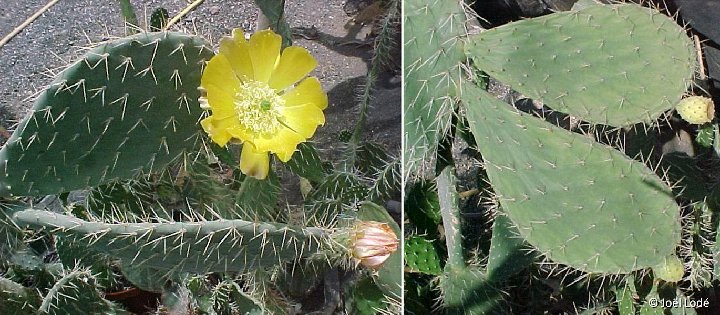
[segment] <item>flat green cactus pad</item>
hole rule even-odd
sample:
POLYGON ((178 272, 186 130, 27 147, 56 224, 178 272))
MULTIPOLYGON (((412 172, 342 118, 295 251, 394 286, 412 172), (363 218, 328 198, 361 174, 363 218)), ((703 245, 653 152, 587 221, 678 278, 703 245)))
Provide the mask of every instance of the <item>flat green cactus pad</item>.
POLYGON ((675 201, 670 188, 651 170, 643 164, 627 157, 620 152, 586 137, 560 128, 512 108, 469 82, 463 87, 464 99, 470 124, 486 164, 487 173, 504 211, 524 238, 535 248, 553 261, 587 272, 610 273, 626 273, 643 268, 656 266, 674 251, 680 239, 679 207, 675 201))
POLYGON ((442 271, 440 256, 437 249, 432 241, 423 236, 411 236, 405 239, 404 251, 406 271, 423 273, 425 274, 440 275, 442 271))
POLYGON ((593 123, 621 126, 654 120, 677 104, 693 78, 696 60, 693 46, 684 29, 670 18, 655 10, 632 4, 619 5, 595 5, 576 11, 557 13, 507 24, 470 37, 467 50, 477 67, 526 96, 542 101, 551 108, 593 123))
POLYGON ((67 241, 85 245, 96 251, 122 259, 123 264, 164 270, 168 273, 179 272, 190 272, 197 273, 243 271, 248 269, 275 265, 315 255, 328 242, 325 230, 318 228, 310 228, 300 229, 281 224, 257 223, 239 220, 226 220, 195 222, 149 223, 133 223, 111 224, 100 222, 89 222, 74 217, 38 210, 27 210, 14 213, 14 219, 18 224, 36 228, 49 228, 55 234, 64 236, 67 241))
POLYGON ((204 62, 214 54, 200 38, 178 33, 143 33, 105 43, 90 50, 79 60, 60 73, 50 87, 39 96, 31 113, 24 119, 0 152, 0 195, 47 195, 94 186, 119 178, 127 178, 165 166, 185 151, 196 146, 200 129, 198 124, 202 111, 198 102, 199 93, 198 88, 204 62))
POLYGON ((455 315, 471 315, 494 314, 502 314, 506 313, 504 303, 505 296, 501 290, 496 287, 480 270, 473 268, 452 268, 448 266, 440 280, 440 288, 442 292, 443 302, 446 309, 446 314, 455 315))
POLYGON ((130 314, 103 298, 95 285, 95 280, 93 276, 89 271, 81 270, 71 270, 54 285, 43 299, 40 309, 39 314, 57 315, 108 314, 130 314))
POLYGON ((414 0, 405 2, 404 13, 404 65, 405 77, 403 81, 405 86, 404 109, 404 142, 406 147, 404 157, 404 178, 412 178, 417 176, 423 168, 423 163, 433 159, 437 151, 438 142, 448 132, 455 107, 454 96, 461 72, 461 64, 466 58, 462 51, 462 36, 465 36, 465 14, 463 10, 462 0, 439 0, 429 1, 414 0))
POLYGON ((490 249, 488 255, 488 262, 486 267, 486 271, 489 279, 493 281, 500 281, 505 280, 525 269, 533 263, 535 259, 535 254, 528 251, 528 246, 518 234, 517 229, 513 226, 511 221, 504 215, 497 215, 494 221, 490 249))

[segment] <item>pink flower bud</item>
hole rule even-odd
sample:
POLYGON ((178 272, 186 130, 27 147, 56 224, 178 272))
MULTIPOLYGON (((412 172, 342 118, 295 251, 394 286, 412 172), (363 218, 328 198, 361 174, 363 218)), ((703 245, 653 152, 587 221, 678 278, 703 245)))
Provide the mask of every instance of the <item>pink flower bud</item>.
POLYGON ((378 270, 387 258, 398 249, 399 242, 397 237, 391 227, 385 223, 370 221, 361 221, 356 223, 351 236, 351 254, 358 264, 378 270))

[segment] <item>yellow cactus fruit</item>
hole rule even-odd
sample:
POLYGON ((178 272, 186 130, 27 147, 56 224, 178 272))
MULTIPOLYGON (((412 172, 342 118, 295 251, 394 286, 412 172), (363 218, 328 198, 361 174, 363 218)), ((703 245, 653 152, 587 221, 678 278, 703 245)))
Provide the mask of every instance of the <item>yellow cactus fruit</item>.
POLYGON ((684 272, 684 267, 682 262, 676 256, 670 256, 665 259, 663 263, 653 268, 654 273, 655 277, 668 282, 677 282, 682 280, 684 272))
POLYGON ((692 96, 684 99, 679 102, 676 109, 683 119, 692 124, 703 124, 711 121, 714 117, 714 104, 710 98, 698 96, 692 96))

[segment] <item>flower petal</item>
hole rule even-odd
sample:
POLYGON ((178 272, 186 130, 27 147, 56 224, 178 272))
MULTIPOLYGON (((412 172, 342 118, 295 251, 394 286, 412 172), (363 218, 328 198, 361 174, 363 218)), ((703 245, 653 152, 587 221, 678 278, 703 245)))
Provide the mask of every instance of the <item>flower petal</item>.
POLYGON ((308 51, 304 48, 296 46, 292 46, 284 49, 280 57, 279 62, 272 75, 268 83, 271 88, 278 90, 283 90, 299 81, 306 76, 317 66, 317 62, 308 51))
POLYGON ((242 80, 253 79, 253 67, 249 51, 249 45, 245 39, 244 34, 241 29, 235 29, 233 32, 233 37, 223 37, 220 42, 219 54, 226 56, 236 76, 242 80))
POLYGON ((327 94, 323 91, 319 80, 315 77, 310 77, 304 80, 293 89, 289 91, 282 96, 285 101, 285 106, 289 107, 311 103, 321 109, 327 108, 328 102, 327 94))
POLYGON ((281 161, 285 162, 289 161, 296 149, 298 144, 306 140, 305 138, 298 134, 287 128, 281 128, 278 132, 270 137, 257 137, 251 140, 250 140, 255 146, 258 151, 269 151, 276 154, 281 161))
MULTIPOLYGON (((239 124, 226 130, 231 134, 233 138, 240 140, 242 142, 246 142, 254 143, 259 141, 262 142, 264 138, 260 137, 251 130, 248 129, 238 123, 239 124)), ((256 149, 259 151, 269 151, 268 147, 267 145, 258 147, 256 144, 256 149)))
POLYGON ((249 43, 249 53, 251 58, 254 74, 254 80, 261 82, 268 82, 272 73, 276 66, 279 58, 282 40, 281 36, 276 34, 270 30, 266 30, 257 32, 251 36, 249 43))
POLYGON ((265 151, 257 151, 253 145, 249 143, 243 144, 240 161, 240 169, 245 175, 262 180, 267 177, 269 170, 269 153, 265 151))
POLYGON ((325 122, 325 118, 322 110, 312 104, 308 103, 307 104, 290 107, 283 107, 282 112, 285 124, 292 130, 306 138, 311 138, 316 130, 318 125, 323 125, 325 122))
POLYGON ((201 125, 205 131, 210 137, 212 141, 223 147, 224 147, 233 136, 226 130, 237 123, 234 118, 218 119, 212 115, 202 120, 201 121, 201 125))
POLYGON ((222 119, 236 116, 235 106, 234 104, 235 100, 233 95, 228 94, 225 90, 214 88, 207 91, 207 103, 212 111, 213 116, 217 119, 222 119))
POLYGON ((232 30, 232 39, 239 43, 247 43, 246 36, 242 28, 236 28, 232 30))
POLYGON ((231 95, 235 94, 237 89, 240 85, 240 81, 233 72, 232 67, 226 56, 222 54, 218 54, 211 58, 204 70, 201 80, 201 87, 205 89, 209 93, 214 90, 217 91, 219 90, 231 95))

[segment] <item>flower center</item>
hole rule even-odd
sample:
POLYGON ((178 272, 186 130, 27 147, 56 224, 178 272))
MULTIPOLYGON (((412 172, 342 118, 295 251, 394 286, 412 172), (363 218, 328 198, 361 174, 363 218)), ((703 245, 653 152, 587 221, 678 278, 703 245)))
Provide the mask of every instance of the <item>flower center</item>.
POLYGON ((277 94, 274 89, 270 88, 267 83, 250 80, 242 83, 235 95, 234 101, 235 109, 237 115, 241 126, 252 133, 258 135, 270 135, 276 132, 281 126, 280 119, 284 116, 280 113, 280 109, 285 103, 284 99, 277 94))

